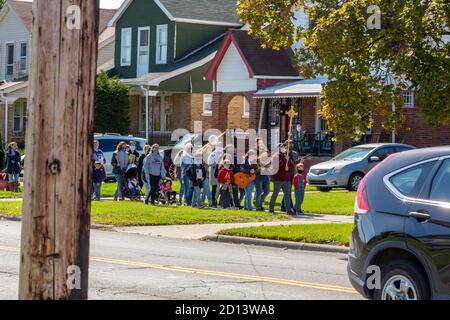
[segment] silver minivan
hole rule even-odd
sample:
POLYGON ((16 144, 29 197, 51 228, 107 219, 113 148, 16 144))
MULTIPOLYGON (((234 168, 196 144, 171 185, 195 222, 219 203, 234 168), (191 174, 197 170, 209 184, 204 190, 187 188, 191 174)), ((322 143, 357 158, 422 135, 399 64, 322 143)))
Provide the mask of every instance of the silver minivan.
POLYGON ((318 190, 325 192, 329 191, 333 188, 345 188, 351 191, 356 191, 363 177, 374 167, 390 155, 396 153, 416 149, 412 146, 403 144, 381 143, 376 144, 369 144, 357 146, 349 149, 343 152, 330 160, 311 167, 307 177, 308 184, 318 188, 318 190))

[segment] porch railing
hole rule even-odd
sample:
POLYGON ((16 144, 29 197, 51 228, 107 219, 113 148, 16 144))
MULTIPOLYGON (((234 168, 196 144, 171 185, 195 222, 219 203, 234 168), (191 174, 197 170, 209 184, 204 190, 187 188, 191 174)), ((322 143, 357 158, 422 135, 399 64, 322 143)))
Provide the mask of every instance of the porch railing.
MULTIPOLYGON (((149 139, 148 143, 152 145, 153 144, 158 144, 162 146, 166 146, 170 144, 172 135, 172 132, 150 132, 149 135, 149 139)), ((146 138, 146 133, 144 132, 140 132, 133 134, 135 137, 146 138)))
POLYGON ((294 137, 294 149, 302 155, 310 154, 314 156, 318 156, 331 157, 335 155, 335 148, 332 134, 328 134, 324 132, 312 133, 303 132, 298 134, 294 137))

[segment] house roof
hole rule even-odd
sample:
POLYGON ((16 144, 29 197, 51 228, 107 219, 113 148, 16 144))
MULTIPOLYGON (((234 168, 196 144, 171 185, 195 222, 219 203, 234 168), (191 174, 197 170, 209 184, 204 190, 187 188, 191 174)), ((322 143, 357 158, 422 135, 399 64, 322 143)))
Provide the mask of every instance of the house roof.
POLYGON ((220 47, 213 62, 207 72, 205 78, 208 80, 216 80, 217 76, 217 71, 230 45, 234 44, 247 67, 250 77, 254 78, 279 79, 301 79, 299 73, 294 66, 291 50, 282 49, 278 51, 268 48, 262 48, 260 41, 251 37, 246 30, 229 30, 220 47))
POLYGON ((324 77, 318 77, 318 78, 306 80, 291 82, 267 88, 257 91, 254 95, 255 98, 271 98, 288 97, 292 98, 305 97, 317 97, 321 96, 324 85, 328 82, 328 78, 324 77))
MULTIPOLYGON (((237 9, 236 0, 153 0, 167 16, 171 21, 191 23, 230 26, 243 26, 237 14, 237 9)), ((113 27, 134 0, 125 0, 122 5, 108 24, 113 27)))
MULTIPOLYGON (((31 30, 32 20, 32 2, 27 2, 15 0, 8 0, 8 2, 12 7, 14 11, 20 18, 26 27, 29 31, 31 30)), ((99 20, 99 34, 106 30, 108 22, 110 21, 116 12, 116 10, 106 9, 100 9, 99 20)))

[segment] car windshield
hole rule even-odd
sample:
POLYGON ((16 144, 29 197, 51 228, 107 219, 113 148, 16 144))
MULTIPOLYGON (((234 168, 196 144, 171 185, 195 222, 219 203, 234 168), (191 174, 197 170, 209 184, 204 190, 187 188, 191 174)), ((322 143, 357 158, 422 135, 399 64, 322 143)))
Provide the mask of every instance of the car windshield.
POLYGON ((357 148, 352 148, 345 151, 334 158, 334 160, 338 161, 347 160, 359 160, 364 158, 367 154, 371 152, 375 148, 371 148, 355 147, 357 148))

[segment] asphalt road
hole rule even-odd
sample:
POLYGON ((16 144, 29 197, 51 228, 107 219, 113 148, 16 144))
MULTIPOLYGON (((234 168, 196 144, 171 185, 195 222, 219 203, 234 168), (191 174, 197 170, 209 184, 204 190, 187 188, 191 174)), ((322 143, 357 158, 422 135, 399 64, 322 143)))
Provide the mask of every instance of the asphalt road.
MULTIPOLYGON (((321 299, 362 299, 352 288, 346 276, 346 256, 339 254, 284 250, 261 247, 245 246, 189 240, 180 240, 114 232, 93 231, 91 237, 90 283, 89 294, 90 299, 198 299, 229 300, 297 299, 302 300, 321 299)), ((20 223, 14 222, 0 221, 0 299, 17 299, 19 261, 20 223)))

